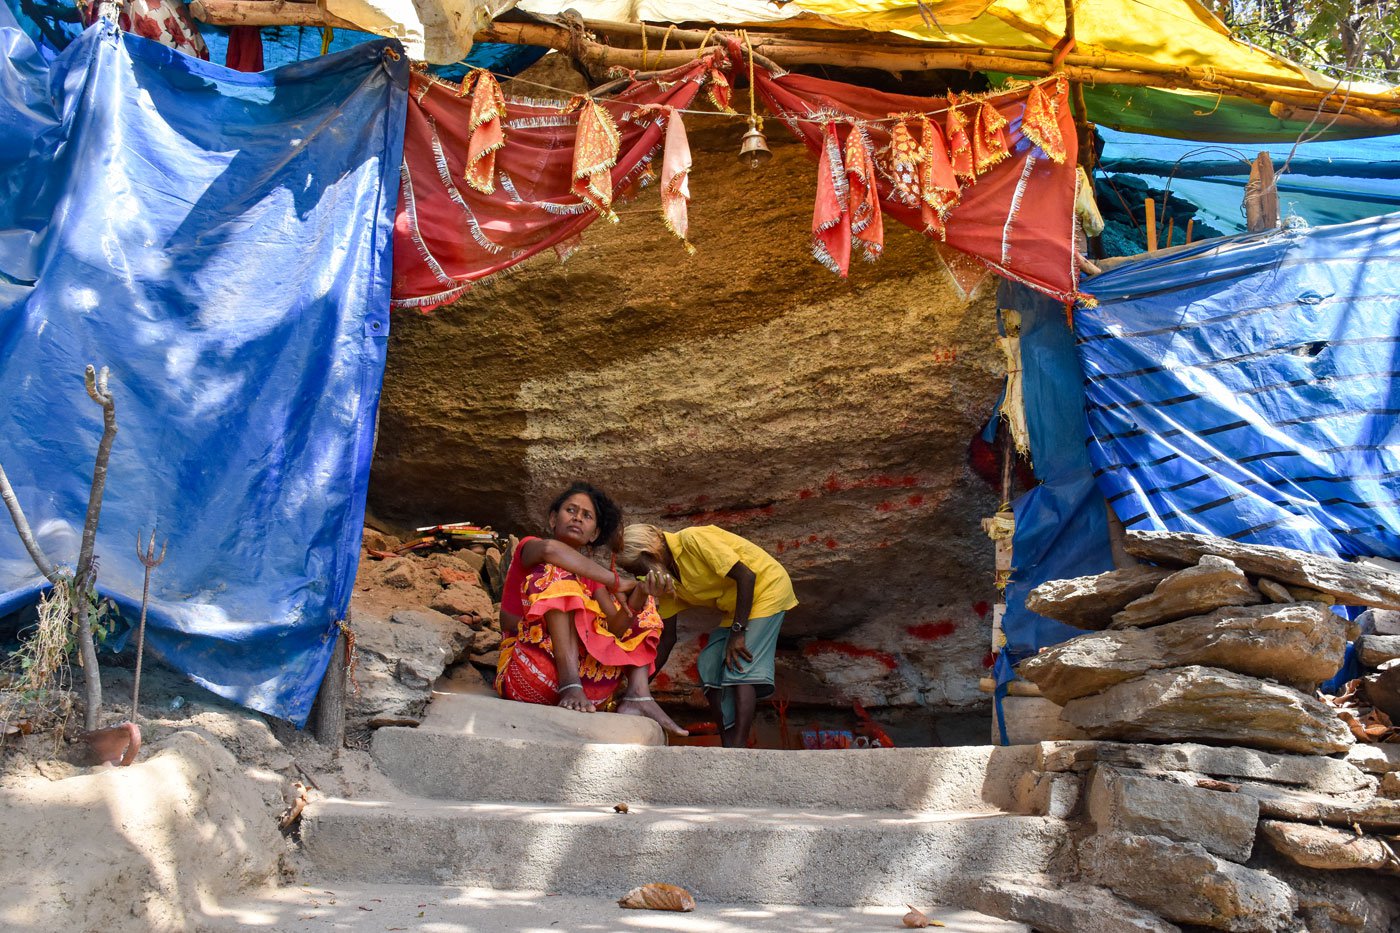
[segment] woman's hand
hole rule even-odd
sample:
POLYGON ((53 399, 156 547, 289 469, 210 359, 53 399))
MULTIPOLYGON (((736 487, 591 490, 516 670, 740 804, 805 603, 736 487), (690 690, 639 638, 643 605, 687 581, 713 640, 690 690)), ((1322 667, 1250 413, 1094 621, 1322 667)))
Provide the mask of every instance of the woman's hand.
POLYGON ((725 667, 737 672, 739 661, 752 663, 753 657, 746 647, 744 633, 731 631, 727 639, 725 655, 725 667))

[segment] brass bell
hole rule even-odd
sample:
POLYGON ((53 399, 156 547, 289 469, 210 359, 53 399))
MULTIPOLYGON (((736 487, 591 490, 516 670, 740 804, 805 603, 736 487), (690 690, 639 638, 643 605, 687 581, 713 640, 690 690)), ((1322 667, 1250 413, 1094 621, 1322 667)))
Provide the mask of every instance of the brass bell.
POLYGON ((752 116, 749 120, 749 130, 743 135, 739 156, 739 160, 751 169, 755 169, 769 160, 772 154, 767 145, 765 135, 759 127, 758 121, 752 116))

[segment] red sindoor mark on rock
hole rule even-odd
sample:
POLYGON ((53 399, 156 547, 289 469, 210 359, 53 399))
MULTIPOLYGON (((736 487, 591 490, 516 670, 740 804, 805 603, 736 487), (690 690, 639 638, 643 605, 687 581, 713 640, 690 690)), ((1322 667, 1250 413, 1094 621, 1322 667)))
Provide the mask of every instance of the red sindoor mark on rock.
POLYGON ((825 654, 837 654, 856 659, 867 658, 876 661, 889 670, 895 670, 898 665, 896 658, 887 652, 843 642, 818 640, 803 646, 803 654, 809 657, 825 654))
POLYGON ((907 627, 907 631, 911 636, 923 640, 931 641, 941 639, 953 634, 957 627, 952 620, 941 620, 934 622, 925 622, 907 627))

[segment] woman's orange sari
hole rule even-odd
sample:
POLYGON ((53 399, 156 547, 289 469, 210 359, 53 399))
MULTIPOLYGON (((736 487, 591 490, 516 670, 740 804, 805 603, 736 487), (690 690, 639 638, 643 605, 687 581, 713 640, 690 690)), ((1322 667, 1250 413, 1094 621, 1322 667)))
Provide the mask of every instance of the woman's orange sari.
POLYGON ((552 609, 570 613, 580 641, 579 672, 581 685, 587 698, 594 703, 604 703, 612 697, 625 674, 624 668, 631 666, 653 667, 663 625, 652 598, 634 615, 628 631, 620 638, 608 630, 606 620, 593 595, 602 587, 552 565, 542 563, 524 580, 522 596, 526 608, 516 637, 502 640, 495 686, 500 697, 527 702, 552 705, 559 701, 559 685, 553 646, 544 617, 552 609))

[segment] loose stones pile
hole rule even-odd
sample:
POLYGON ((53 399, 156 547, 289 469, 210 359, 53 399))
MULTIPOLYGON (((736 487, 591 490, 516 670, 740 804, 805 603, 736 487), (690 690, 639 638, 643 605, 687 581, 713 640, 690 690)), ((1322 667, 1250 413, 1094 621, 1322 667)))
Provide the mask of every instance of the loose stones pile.
POLYGON ((1028 608, 1088 631, 1019 664, 1018 672, 1064 709, 1061 716, 1097 741, 1042 743, 1028 784, 1046 815, 1083 820, 1090 830, 1077 846, 1077 863, 1057 895, 1079 888, 1086 898, 1125 898, 1122 929, 1171 930, 1178 923, 1227 930, 1385 930, 1399 918, 1400 744, 1359 744, 1336 710, 1316 697, 1316 687, 1342 667, 1350 624, 1327 608, 1333 604, 1377 607, 1361 646, 1383 664, 1394 664, 1375 622, 1389 623, 1389 610, 1400 609, 1400 573, 1299 552, 1189 534, 1129 532, 1127 551, 1151 564, 1040 586, 1027 599, 1028 608))

